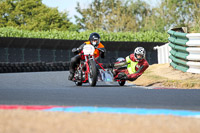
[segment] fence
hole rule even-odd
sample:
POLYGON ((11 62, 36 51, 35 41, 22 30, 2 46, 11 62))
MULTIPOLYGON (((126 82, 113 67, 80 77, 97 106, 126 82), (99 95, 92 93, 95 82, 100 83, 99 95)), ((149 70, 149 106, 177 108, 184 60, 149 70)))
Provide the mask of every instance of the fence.
POLYGON ((184 33, 183 29, 179 28, 175 29, 172 29, 168 31, 168 33, 170 36, 168 39, 170 43, 169 44, 170 48, 171 46, 170 54, 172 54, 168 57, 173 61, 171 61, 170 65, 176 69, 180 70, 184 72, 199 73, 200 73, 200 33, 184 33))
MULTIPOLYGON (((42 39, 28 38, 24 38, 0 37, 0 72, 8 72, 41 71, 53 71, 68 70, 70 58, 75 55, 71 52, 72 48, 80 46, 84 41, 76 40, 72 40, 50 39, 42 39)), ((157 57, 157 53, 153 49, 153 47, 165 44, 161 42, 102 42, 105 46, 106 50, 107 50, 105 59, 99 59, 99 62, 105 63, 109 63, 111 58, 125 57, 132 53, 136 47, 141 46, 145 48, 147 52, 146 58, 149 64, 154 64, 158 62, 157 57)))

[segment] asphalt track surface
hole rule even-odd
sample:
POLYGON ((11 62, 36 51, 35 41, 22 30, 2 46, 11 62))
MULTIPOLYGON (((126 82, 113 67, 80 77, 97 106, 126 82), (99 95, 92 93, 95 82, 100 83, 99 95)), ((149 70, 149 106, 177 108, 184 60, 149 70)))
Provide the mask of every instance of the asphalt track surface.
POLYGON ((196 89, 155 89, 144 87, 135 86, 135 85, 127 83, 124 87, 119 86, 117 82, 111 83, 98 82, 95 87, 90 87, 87 83, 80 87, 76 85, 72 82, 67 80, 69 72, 65 71, 59 72, 48 72, 16 73, 12 73, 0 74, 0 105, 47 105, 78 106, 113 107, 141 108, 162 109, 194 110, 200 111, 200 90, 196 89))

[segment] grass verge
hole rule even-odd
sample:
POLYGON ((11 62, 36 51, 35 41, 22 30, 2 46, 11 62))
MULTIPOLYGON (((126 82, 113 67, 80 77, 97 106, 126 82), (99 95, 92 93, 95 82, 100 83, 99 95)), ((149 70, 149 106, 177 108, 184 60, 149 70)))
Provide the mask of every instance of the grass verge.
POLYGON ((135 81, 133 82, 132 83, 137 85, 149 87, 164 87, 173 88, 192 89, 200 89, 200 74, 186 73, 183 72, 178 70, 173 69, 169 64, 153 64, 155 65, 150 65, 150 66, 144 73, 144 74, 135 81))

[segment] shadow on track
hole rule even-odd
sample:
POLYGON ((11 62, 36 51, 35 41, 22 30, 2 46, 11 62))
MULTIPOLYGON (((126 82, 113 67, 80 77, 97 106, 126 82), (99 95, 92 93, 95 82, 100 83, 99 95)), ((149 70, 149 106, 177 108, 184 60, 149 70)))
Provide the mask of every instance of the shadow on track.
MULTIPOLYGON (((78 86, 74 85, 74 87, 92 87, 96 88, 103 87, 121 87, 121 88, 125 87, 129 87, 131 86, 123 85, 125 86, 115 85, 98 85, 94 86, 86 85, 78 86)), ((71 87, 73 87, 72 85, 71 87)))

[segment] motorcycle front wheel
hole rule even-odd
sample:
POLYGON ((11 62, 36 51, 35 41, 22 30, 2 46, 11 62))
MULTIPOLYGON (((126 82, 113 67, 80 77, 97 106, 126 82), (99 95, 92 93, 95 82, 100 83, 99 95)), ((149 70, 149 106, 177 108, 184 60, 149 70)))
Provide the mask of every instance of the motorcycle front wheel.
POLYGON ((82 86, 82 82, 75 81, 76 86, 82 86))
POLYGON ((96 64, 93 60, 90 60, 89 63, 89 68, 90 72, 88 74, 88 79, 90 86, 95 86, 97 81, 97 76, 98 76, 96 64))

